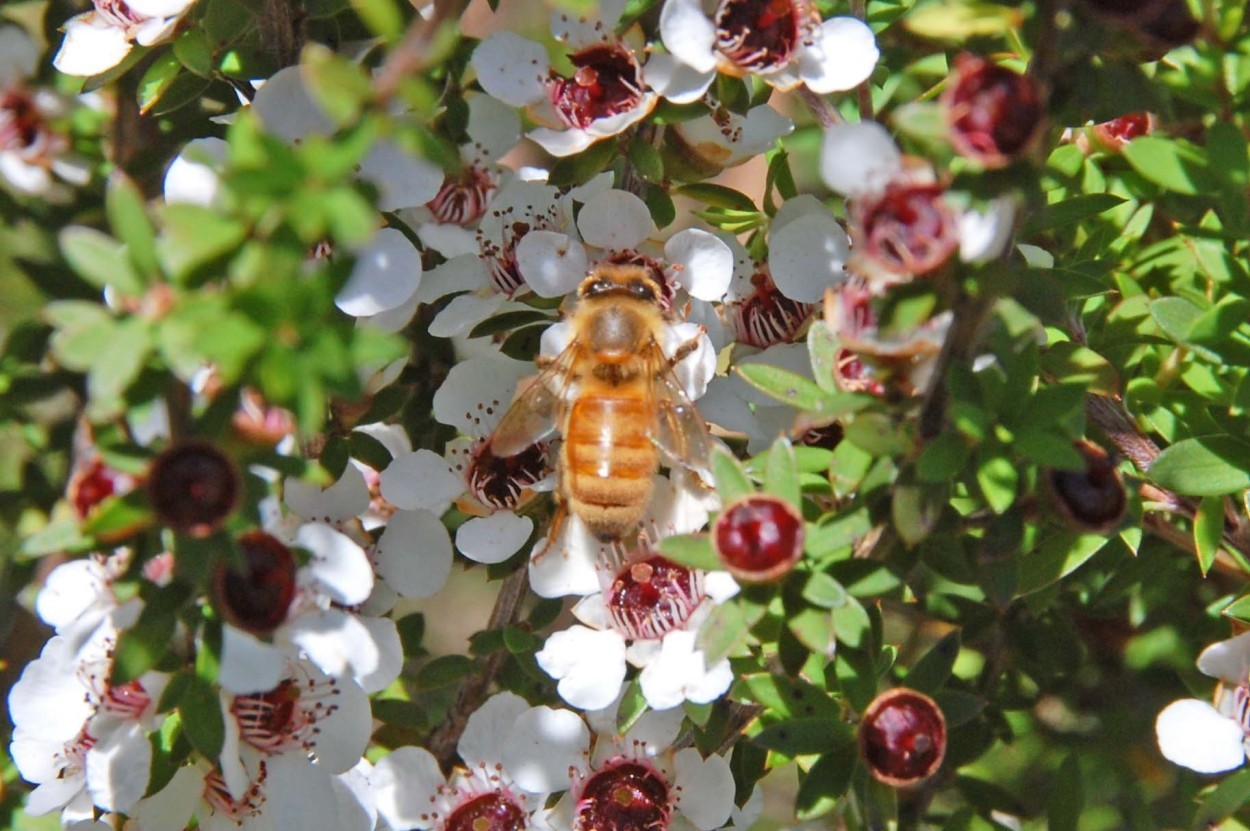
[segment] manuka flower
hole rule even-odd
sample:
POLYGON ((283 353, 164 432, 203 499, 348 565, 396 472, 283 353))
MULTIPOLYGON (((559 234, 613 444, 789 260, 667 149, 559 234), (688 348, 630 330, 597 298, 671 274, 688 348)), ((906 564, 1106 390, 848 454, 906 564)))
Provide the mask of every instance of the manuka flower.
POLYGON ((822 22, 814 5, 806 0, 719 0, 710 15, 699 0, 665 0, 660 21, 661 38, 668 53, 654 56, 650 64, 653 88, 672 101, 682 103, 698 100, 709 87, 718 70, 736 76, 755 74, 781 91, 801 85, 821 94, 852 89, 865 81, 876 66, 879 54, 873 33, 864 23, 852 17, 835 17, 822 22))
POLYGON ((648 115, 659 97, 649 88, 641 61, 643 43, 636 29, 619 38, 614 31, 626 5, 622 0, 604 0, 598 17, 573 19, 558 11, 553 13, 552 34, 567 47, 574 73, 566 79, 551 68, 544 46, 508 31, 497 31, 478 45, 471 60, 483 90, 513 107, 529 107, 532 117, 543 125, 527 135, 554 156, 567 156, 579 153, 597 141, 619 134, 648 115))
POLYGON ((1157 717, 1156 732, 1160 751, 1168 760, 1201 773, 1217 773, 1233 769, 1243 764, 1250 749, 1250 633, 1243 634, 1209 646, 1199 656, 1197 664, 1200 671, 1220 681, 1216 688, 1214 704, 1195 699, 1182 699, 1167 706, 1157 717))
POLYGON ((131 51, 135 45, 150 46, 170 38, 179 22, 196 0, 92 0, 94 8, 69 19, 64 26, 65 38, 54 60, 57 69, 69 75, 92 76, 105 72, 120 63, 131 51))

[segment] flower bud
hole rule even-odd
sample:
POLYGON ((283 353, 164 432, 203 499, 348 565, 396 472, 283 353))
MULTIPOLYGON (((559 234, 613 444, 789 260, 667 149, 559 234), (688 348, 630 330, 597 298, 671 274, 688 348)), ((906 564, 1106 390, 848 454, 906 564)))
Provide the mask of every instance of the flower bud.
POLYGON ((240 476, 234 463, 216 446, 204 441, 192 440, 175 444, 158 455, 151 465, 147 487, 150 502, 159 522, 175 531, 197 537, 206 537, 221 526, 237 504, 241 489, 240 476))
POLYGON ((713 545, 726 569, 743 583, 761 583, 774 581, 788 574, 802 555, 804 536, 803 520, 795 508, 783 500, 767 494, 751 494, 731 503, 717 519, 712 528, 713 545))
POLYGON ((1088 441, 1081 440, 1073 444, 1085 460, 1085 469, 1080 471, 1054 469, 1046 471, 1044 477, 1047 489, 1056 511, 1070 524, 1082 531, 1092 533, 1107 533, 1119 524, 1126 512, 1127 500, 1125 488, 1121 475, 1104 449, 1088 441))
POLYGON ((953 78, 942 95, 951 142, 957 152, 989 168, 1001 168, 1025 151, 1038 133, 1044 114, 1040 89, 1033 79, 981 57, 965 54, 956 59, 953 78))
POLYGON ((1094 125, 1078 137, 1078 145, 1086 154, 1098 149, 1115 154, 1121 154, 1125 146, 1133 139, 1151 134, 1155 128, 1155 119, 1151 113, 1131 113, 1106 122, 1094 125))
POLYGON ((908 688, 895 688, 878 695, 865 710, 858 728, 858 742, 860 753, 874 778, 893 787, 909 787, 924 781, 938 770, 944 758, 947 743, 945 718, 935 701, 927 695, 908 688))
POLYGON ((257 635, 268 635, 284 621, 295 594, 296 576, 296 561, 289 548, 269 533, 253 531, 239 537, 238 546, 244 560, 244 567, 240 571, 223 562, 218 565, 213 582, 214 606, 225 620, 239 628, 257 635))

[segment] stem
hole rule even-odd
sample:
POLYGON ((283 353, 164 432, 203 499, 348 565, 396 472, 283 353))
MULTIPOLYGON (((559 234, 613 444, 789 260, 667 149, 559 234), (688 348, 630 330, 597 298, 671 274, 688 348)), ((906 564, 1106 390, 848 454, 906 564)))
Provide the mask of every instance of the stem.
MULTIPOLYGON (((867 79, 856 88, 857 102, 861 121, 871 121, 874 117, 874 109, 872 100, 871 81, 867 79)), ((851 0, 850 6, 852 15, 856 18, 866 23, 866 0, 851 0)))
POLYGON ((394 95, 405 78, 427 69, 427 53, 443 24, 459 19, 469 4, 467 0, 435 0, 430 18, 423 18, 419 15, 413 19, 400 42, 390 53, 375 80, 374 90, 380 102, 384 102, 394 95))
POLYGON ((843 123, 843 119, 823 96, 812 91, 805 86, 798 88, 798 95, 821 126, 827 128, 843 123))
MULTIPOLYGON (((478 659, 476 669, 462 680, 455 699, 442 724, 431 733, 425 746, 440 762, 445 769, 449 768, 456 753, 456 746, 471 714, 477 710, 488 695, 493 682, 509 653, 503 649, 478 659)), ((518 620, 522 603, 528 592, 528 569, 522 565, 509 575, 502 583, 487 625, 488 630, 502 629, 518 620)))
POLYGON ((945 425, 945 415, 947 396, 945 376, 955 361, 968 361, 978 341, 978 335, 986 316, 992 308, 992 303, 984 298, 975 298, 961 294, 955 301, 953 309, 953 320, 932 375, 932 380, 923 400, 919 417, 919 433, 922 440, 931 440, 942 433, 945 425))

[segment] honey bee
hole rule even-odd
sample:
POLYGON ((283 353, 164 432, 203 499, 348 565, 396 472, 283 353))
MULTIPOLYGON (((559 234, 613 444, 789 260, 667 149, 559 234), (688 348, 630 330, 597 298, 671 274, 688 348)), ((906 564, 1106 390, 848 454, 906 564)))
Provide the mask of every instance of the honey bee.
POLYGON ((650 500, 654 478, 662 459, 675 470, 680 468, 705 482, 711 482, 708 466, 713 441, 705 423, 673 372, 674 366, 698 347, 698 337, 681 344, 669 358, 660 347, 670 317, 663 307, 661 287, 644 266, 628 264, 601 264, 593 268, 578 288, 576 305, 568 318, 573 338, 557 357, 538 360, 542 372, 504 415, 489 442, 495 456, 512 457, 557 434, 562 440, 556 461, 558 477, 557 512, 547 539, 555 539, 569 511, 598 539, 609 543, 623 540, 639 526, 650 500))

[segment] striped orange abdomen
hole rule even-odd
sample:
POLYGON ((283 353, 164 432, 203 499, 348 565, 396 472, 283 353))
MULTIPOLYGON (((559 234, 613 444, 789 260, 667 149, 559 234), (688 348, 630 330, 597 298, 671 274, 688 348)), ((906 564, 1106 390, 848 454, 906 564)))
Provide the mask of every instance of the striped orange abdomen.
POLYGON ((565 424, 561 488, 570 508, 598 538, 606 540, 621 539, 639 524, 648 502, 659 461, 657 449, 650 437, 655 408, 645 396, 588 394, 578 398, 572 404, 565 424))

